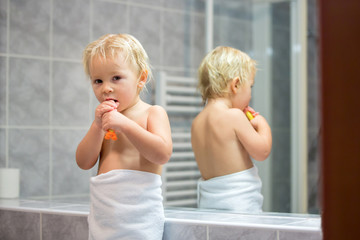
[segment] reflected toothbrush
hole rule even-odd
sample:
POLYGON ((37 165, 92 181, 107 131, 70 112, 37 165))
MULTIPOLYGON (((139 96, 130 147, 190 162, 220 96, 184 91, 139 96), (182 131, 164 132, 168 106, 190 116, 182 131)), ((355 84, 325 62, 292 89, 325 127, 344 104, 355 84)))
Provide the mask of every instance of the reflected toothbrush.
POLYGON ((246 111, 246 115, 250 122, 252 119, 254 119, 254 118, 253 114, 249 111, 246 111))

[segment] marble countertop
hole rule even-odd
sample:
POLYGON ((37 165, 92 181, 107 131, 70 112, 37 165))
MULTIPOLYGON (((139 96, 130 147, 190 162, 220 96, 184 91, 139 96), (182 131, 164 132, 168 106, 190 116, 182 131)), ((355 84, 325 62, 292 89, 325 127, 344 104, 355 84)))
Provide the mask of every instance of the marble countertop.
MULTIPOLYGON (((167 222, 174 222, 191 223, 211 225, 218 225, 241 226, 252 228, 262 228, 290 230, 299 230, 309 232, 317 232, 321 231, 321 217, 318 215, 279 213, 248 214, 220 211, 208 210, 203 210, 187 208, 165 208, 165 216, 167 222)), ((89 212, 89 202, 88 198, 80 198, 78 199, 65 200, 63 199, 36 200, 26 199, 0 199, 0 209, 9 210, 26 211, 72 215, 83 216, 87 216, 89 212)))

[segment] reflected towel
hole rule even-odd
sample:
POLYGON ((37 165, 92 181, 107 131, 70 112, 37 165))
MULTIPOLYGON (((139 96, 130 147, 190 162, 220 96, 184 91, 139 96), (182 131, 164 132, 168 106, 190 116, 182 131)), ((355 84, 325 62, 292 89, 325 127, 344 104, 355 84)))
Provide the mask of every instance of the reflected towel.
POLYGON ((90 178, 90 192, 91 198, 90 211, 88 219, 89 227, 89 239, 103 240, 108 239, 161 240, 163 235, 164 221, 164 212, 162 203, 161 180, 161 176, 153 173, 139 171, 118 169, 90 178))
POLYGON ((261 193, 262 182, 258 174, 257 168, 254 164, 254 167, 243 171, 206 180, 200 179, 198 182, 198 208, 232 210, 247 213, 257 213, 262 212, 263 197, 261 193))

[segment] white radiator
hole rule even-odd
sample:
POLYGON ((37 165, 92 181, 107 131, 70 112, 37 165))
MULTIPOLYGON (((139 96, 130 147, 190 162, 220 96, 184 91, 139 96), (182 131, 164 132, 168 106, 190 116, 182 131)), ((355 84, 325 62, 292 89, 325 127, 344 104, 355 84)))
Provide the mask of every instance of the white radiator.
POLYGON ((170 76, 162 71, 156 81, 156 104, 164 107, 168 114, 172 131, 173 149, 173 153, 169 162, 164 165, 162 174, 164 206, 189 207, 196 207, 197 197, 197 180, 201 177, 195 160, 191 145, 191 125, 192 121, 202 108, 202 99, 196 88, 197 82, 195 78, 180 77, 170 76))

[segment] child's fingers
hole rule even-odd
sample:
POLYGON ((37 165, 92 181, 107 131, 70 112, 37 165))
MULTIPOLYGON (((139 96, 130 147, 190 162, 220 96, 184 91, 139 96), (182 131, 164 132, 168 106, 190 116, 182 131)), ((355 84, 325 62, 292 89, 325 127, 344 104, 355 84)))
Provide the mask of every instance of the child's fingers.
POLYGON ((110 101, 106 101, 102 103, 98 106, 99 113, 100 111, 101 113, 101 115, 107 112, 109 112, 116 109, 118 105, 118 104, 114 103, 116 102, 110 101))
POLYGON ((247 112, 248 111, 252 113, 255 113, 255 110, 249 106, 247 106, 244 110, 244 112, 247 112))
POLYGON ((104 131, 108 131, 111 128, 110 123, 111 122, 110 117, 111 117, 110 112, 107 112, 103 114, 102 117, 102 127, 104 131))
POLYGON ((114 100, 107 100, 102 103, 110 106, 114 108, 112 109, 116 109, 119 105, 119 102, 114 100))
POLYGON ((248 106, 244 109, 245 114, 246 112, 250 112, 254 117, 260 114, 258 113, 260 112, 256 112, 252 107, 248 106))

